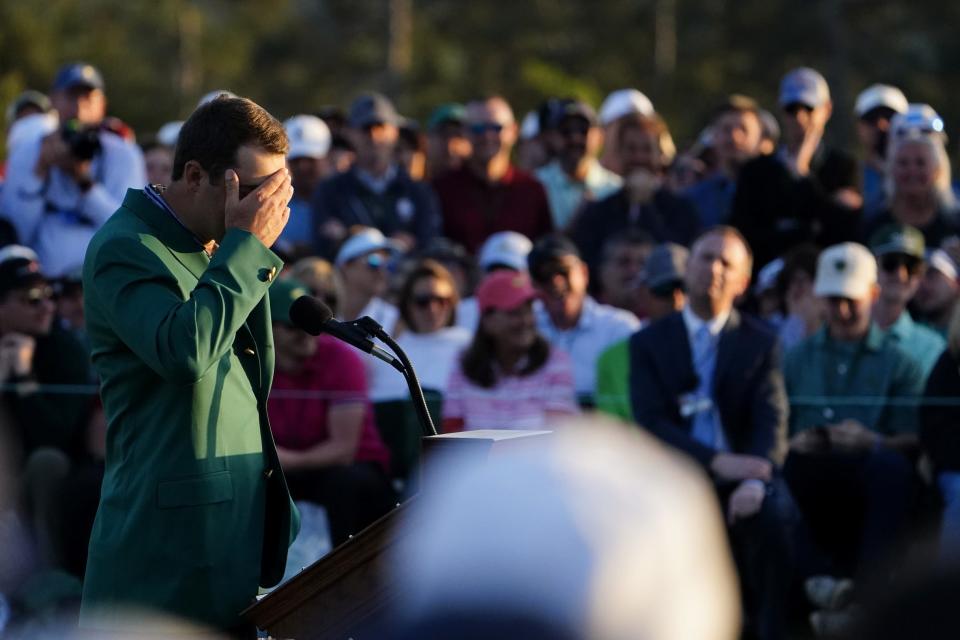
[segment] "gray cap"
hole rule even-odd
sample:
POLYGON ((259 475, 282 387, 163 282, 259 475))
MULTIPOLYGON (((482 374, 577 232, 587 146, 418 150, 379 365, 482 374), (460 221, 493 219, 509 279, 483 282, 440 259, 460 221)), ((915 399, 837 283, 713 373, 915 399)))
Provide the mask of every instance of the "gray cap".
POLYGON ((675 243, 664 243, 655 247, 648 258, 644 268, 639 277, 640 283, 651 289, 655 289, 683 282, 689 255, 688 249, 675 243))
POLYGON ((779 100, 780 107, 786 107, 792 104, 802 104, 812 109, 822 106, 831 100, 828 84, 822 75, 814 69, 804 67, 793 70, 785 75, 781 82, 779 100))
POLYGON ((350 105, 348 117, 348 123, 350 127, 360 129, 378 123, 391 124, 399 126, 401 119, 391 101, 384 95, 377 93, 369 93, 356 98, 350 105))

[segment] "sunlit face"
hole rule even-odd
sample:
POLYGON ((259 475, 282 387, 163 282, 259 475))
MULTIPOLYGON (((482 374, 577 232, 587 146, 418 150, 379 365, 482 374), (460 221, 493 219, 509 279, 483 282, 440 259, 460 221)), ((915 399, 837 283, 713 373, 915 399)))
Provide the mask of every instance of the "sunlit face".
POLYGON ((548 313, 553 319, 574 320, 579 314, 586 294, 588 282, 588 271, 586 265, 575 255, 567 255, 543 265, 539 265, 535 273, 531 274, 533 282, 548 313))
POLYGON ((724 164, 740 165, 758 154, 762 136, 762 126, 757 114, 751 111, 728 111, 721 114, 716 120, 714 126, 714 136, 715 146, 720 162, 724 164))
POLYGON ((659 173, 663 168, 663 162, 658 138, 654 132, 634 127, 628 127, 621 132, 619 149, 621 166, 624 176, 638 169, 644 170, 654 173, 659 173))
POLYGON ((923 262, 917 258, 905 254, 895 253, 889 253, 878 257, 878 283, 880 287, 880 298, 894 305, 906 305, 915 295, 922 279, 923 262))
POLYGON ((157 146, 152 148, 144 154, 144 158, 146 169, 148 184, 154 184, 169 185, 171 181, 174 157, 173 150, 165 146, 157 146))
POLYGON ((390 256, 387 251, 375 251, 352 259, 340 266, 343 282, 346 289, 358 291, 364 295, 373 297, 382 295, 386 289, 388 282, 387 268, 390 256))
POLYGON ((46 283, 42 282, 23 288, 15 289, 4 295, 0 301, 0 327, 4 333, 21 333, 34 336, 40 336, 48 334, 51 328, 55 312, 55 306, 53 298, 53 289, 46 283))
POLYGON ((428 276, 420 278, 414 284, 409 298, 406 302, 413 325, 412 330, 417 333, 433 333, 449 325, 453 310, 454 292, 452 284, 448 281, 428 276))
POLYGON ((871 319, 871 308, 875 298, 875 292, 860 299, 852 299, 833 296, 825 298, 827 324, 829 332, 832 338, 842 341, 856 341, 862 339, 868 332, 871 319))
POLYGON ((393 162, 395 148, 399 137, 399 130, 397 126, 387 123, 379 122, 368 125, 361 129, 350 129, 356 152, 356 160, 361 167, 382 166, 388 166, 393 162))
POLYGON ((685 279, 688 297, 698 302, 704 302, 718 313, 731 309, 736 299, 746 290, 750 278, 748 253, 741 240, 735 236, 723 233, 709 233, 695 243, 688 262, 685 279))
POLYGON ((536 324, 532 301, 529 301, 510 311, 494 310, 489 311, 480 319, 483 330, 493 339, 497 349, 513 352, 524 352, 532 346, 537 336, 536 324))
POLYGON ((326 158, 322 157, 318 158, 304 156, 287 159, 287 166, 290 171, 292 184, 299 197, 309 198, 319 183, 329 172, 329 164, 326 158))
POLYGON ((832 105, 828 103, 815 108, 798 103, 785 105, 782 112, 783 138, 789 148, 796 148, 801 144, 808 131, 824 128, 832 113, 832 105))
POLYGON ((911 141, 900 144, 896 149, 891 168, 891 174, 897 195, 915 195, 922 196, 930 193, 934 190, 939 171, 933 152, 927 144, 919 141, 911 141))
POLYGON ((61 121, 77 120, 82 124, 97 125, 103 120, 106 114, 106 99, 104 93, 100 90, 80 85, 53 92, 50 97, 52 106, 59 114, 61 121))
POLYGON ((481 164, 485 164, 502 152, 509 153, 516 142, 518 131, 513 115, 507 105, 498 100, 489 100, 484 102, 471 103, 468 107, 466 129, 472 149, 474 159, 481 164))

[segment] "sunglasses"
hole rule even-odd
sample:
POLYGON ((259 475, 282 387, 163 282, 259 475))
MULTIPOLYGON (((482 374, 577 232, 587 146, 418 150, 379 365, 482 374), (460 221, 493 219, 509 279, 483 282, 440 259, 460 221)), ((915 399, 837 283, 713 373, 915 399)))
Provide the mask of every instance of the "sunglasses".
POLYGON ((426 309, 434 303, 445 306, 451 302, 451 298, 447 296, 442 296, 434 294, 421 295, 413 296, 411 300, 412 304, 421 309, 426 309))
POLYGON ((910 275, 914 275, 918 273, 922 264, 920 260, 912 256, 902 254, 893 253, 883 255, 880 259, 880 266, 886 272, 897 272, 900 268, 905 267, 910 275))
POLYGON ((54 291, 52 287, 48 286, 31 288, 18 297, 20 302, 36 308, 45 302, 54 300, 54 291))
POLYGON ((809 106, 802 103, 792 103, 783 107, 783 111, 791 115, 794 115, 800 111, 811 112, 813 109, 809 106))
POLYGON ((473 123, 469 125, 469 130, 471 134, 478 136, 482 135, 488 132, 496 133, 500 133, 504 127, 502 124, 494 122, 487 122, 485 123, 473 123))
POLYGON ((365 263, 370 269, 379 270, 385 267, 387 263, 387 258, 381 254, 377 253, 371 253, 366 256, 365 263))
POLYGON ((542 284, 551 282, 556 276, 561 276, 568 279, 571 272, 571 268, 569 265, 560 263, 561 264, 549 265, 537 270, 533 277, 535 281, 542 284))

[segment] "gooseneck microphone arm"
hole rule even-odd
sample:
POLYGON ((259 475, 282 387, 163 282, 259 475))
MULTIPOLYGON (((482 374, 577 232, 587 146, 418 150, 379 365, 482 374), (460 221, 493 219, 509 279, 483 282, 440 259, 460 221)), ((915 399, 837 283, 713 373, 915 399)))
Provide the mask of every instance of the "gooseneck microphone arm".
POLYGON ((395 340, 375 321, 369 317, 365 316, 354 322, 362 327, 372 335, 382 341, 396 354, 403 366, 403 374, 407 383, 421 426, 422 431, 424 435, 439 435, 431 418, 421 386, 413 365, 407 355, 395 340))
POLYGON ((334 319, 332 311, 325 303, 311 296, 301 296, 290 306, 290 320, 294 325, 312 335, 327 333, 349 344, 386 362, 403 374, 408 386, 424 435, 438 435, 431 418, 421 387, 413 366, 406 354, 376 321, 368 317, 349 322, 340 322, 334 319), (380 339, 395 352, 396 358, 373 343, 372 336, 380 339))

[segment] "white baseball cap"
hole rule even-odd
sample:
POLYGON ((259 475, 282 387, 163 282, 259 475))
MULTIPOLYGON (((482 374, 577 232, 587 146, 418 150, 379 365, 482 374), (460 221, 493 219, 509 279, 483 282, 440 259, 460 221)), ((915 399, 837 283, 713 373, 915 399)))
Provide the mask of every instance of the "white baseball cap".
POLYGON ((385 250, 395 253, 399 251, 397 245, 392 241, 386 238, 381 231, 375 228, 369 227, 354 234, 347 239, 340 248, 335 259, 335 265, 340 266, 353 259, 376 251, 385 250))
POLYGON ((940 248, 932 250, 928 250, 926 254, 926 261, 929 268, 934 269, 951 279, 957 280, 960 275, 957 265, 947 252, 940 248))
POLYGON ((863 245, 851 241, 827 247, 819 256, 813 294, 822 297, 840 297, 855 300, 860 300, 870 295, 873 286, 877 281, 877 262, 873 254, 863 245))
POLYGON ((12 151, 23 143, 28 142, 33 142, 55 131, 60 123, 56 110, 51 112, 31 114, 16 120, 10 128, 7 137, 6 143, 8 151, 12 151))
POLYGON ((291 159, 303 157, 316 158, 322 158, 326 156, 331 146, 331 134, 329 128, 324 121, 317 117, 309 115, 296 115, 284 121, 284 128, 289 139, 290 147, 286 158, 291 159))
POLYGON ((913 103, 902 113, 895 116, 891 121, 890 133, 891 137, 901 137, 909 135, 927 135, 936 134, 945 136, 945 127, 943 119, 929 104, 913 103))
POLYGON ((486 270, 495 265, 504 265, 519 271, 527 271, 527 257, 532 249, 532 241, 522 234, 512 231, 503 231, 490 235, 482 246, 479 253, 478 264, 482 270, 486 270))
POLYGON ((860 93, 856 100, 854 111, 855 115, 859 118, 876 108, 885 107, 890 109, 897 113, 905 113, 908 108, 908 102, 902 91, 898 88, 890 85, 880 84, 874 84, 860 93))
POLYGON ((601 126, 605 126, 625 115, 637 113, 646 116, 651 116, 655 113, 654 106, 647 96, 636 89, 626 88, 615 91, 608 95, 601 105, 598 118, 601 126))
POLYGON ((156 135, 157 142, 165 146, 171 147, 175 147, 177 142, 180 131, 185 121, 177 121, 172 121, 165 124, 159 129, 156 135))

